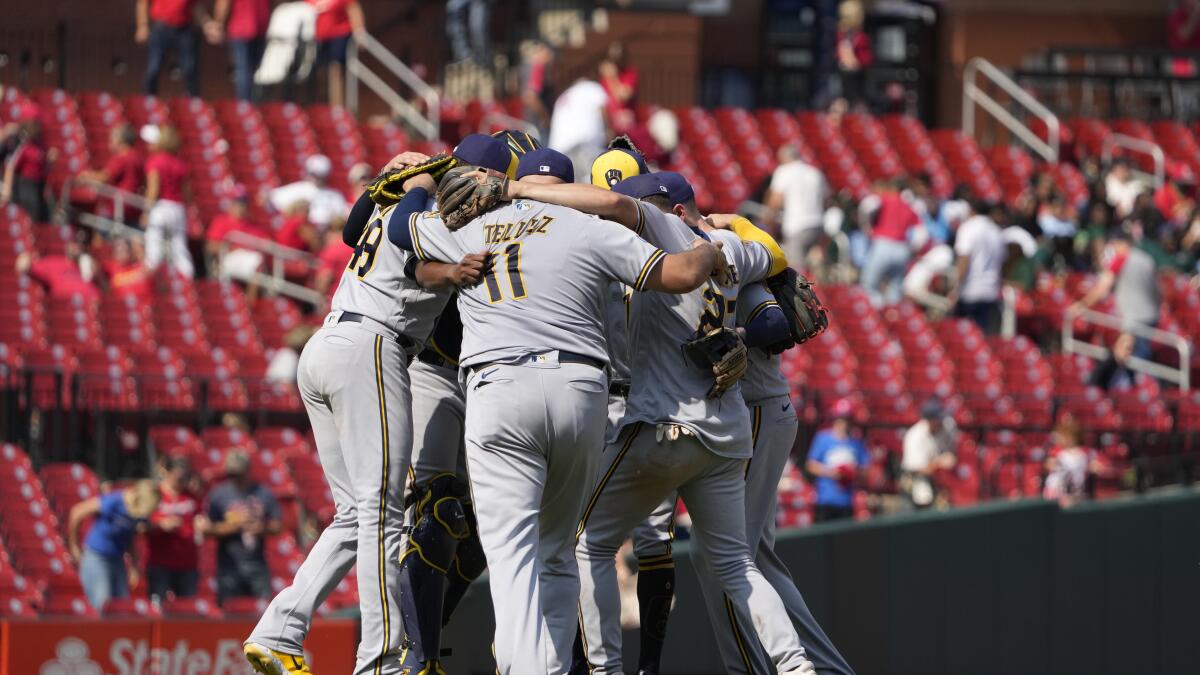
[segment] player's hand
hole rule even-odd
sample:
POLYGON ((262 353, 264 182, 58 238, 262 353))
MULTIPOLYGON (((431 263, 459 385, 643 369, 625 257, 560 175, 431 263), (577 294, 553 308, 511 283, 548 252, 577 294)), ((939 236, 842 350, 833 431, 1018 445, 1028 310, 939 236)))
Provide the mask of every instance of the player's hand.
POLYGON ((398 154, 389 161, 384 167, 381 173, 385 173, 392 170, 397 170, 406 168, 420 164, 430 159, 430 156, 416 151, 407 151, 398 154))
POLYGON ((437 185, 432 176, 426 173, 420 173, 404 181, 402 188, 406 193, 418 187, 426 189, 428 193, 433 194, 437 189, 437 185))
POLYGON ((714 265, 711 276, 719 285, 729 285, 732 280, 729 270, 728 261, 723 252, 723 242, 710 243, 716 250, 716 255, 714 261, 714 265))
POLYGON ((715 229, 721 229, 725 230, 730 229, 733 221, 739 217, 738 214, 714 213, 707 216, 704 220, 709 226, 715 229))
POLYGON ((490 269, 493 263, 493 257, 487 253, 472 253, 467 255, 453 268, 452 277, 453 284, 460 287, 467 287, 477 285, 490 269))

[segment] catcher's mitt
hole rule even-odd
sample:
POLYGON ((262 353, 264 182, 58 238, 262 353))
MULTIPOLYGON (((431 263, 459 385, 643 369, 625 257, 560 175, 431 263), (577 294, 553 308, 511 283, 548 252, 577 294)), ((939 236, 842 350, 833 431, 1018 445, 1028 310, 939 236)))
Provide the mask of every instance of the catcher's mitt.
POLYGON ((809 281, 790 268, 767 279, 766 286, 773 295, 786 316, 794 343, 801 344, 817 336, 827 328, 828 324, 827 310, 816 295, 809 281))
POLYGON ((477 167, 467 166, 460 166, 447 171, 440 181, 437 192, 437 202, 441 217, 447 228, 452 231, 459 229, 491 209, 504 200, 508 178, 495 172, 486 172, 483 176, 469 175, 482 170, 477 167))
POLYGON ((400 201, 404 195, 403 185, 409 178, 422 174, 429 174, 436 183, 449 170, 457 165, 458 160, 450 155, 446 154, 440 154, 430 158, 424 162, 404 169, 392 170, 384 173, 375 178, 366 188, 372 200, 381 207, 390 206, 400 201))
POLYGON ((747 368, 747 349, 741 337, 733 330, 726 328, 718 328, 683 344, 682 349, 686 358, 701 369, 710 369, 716 378, 714 384, 707 394, 709 398, 718 398, 743 376, 747 368))

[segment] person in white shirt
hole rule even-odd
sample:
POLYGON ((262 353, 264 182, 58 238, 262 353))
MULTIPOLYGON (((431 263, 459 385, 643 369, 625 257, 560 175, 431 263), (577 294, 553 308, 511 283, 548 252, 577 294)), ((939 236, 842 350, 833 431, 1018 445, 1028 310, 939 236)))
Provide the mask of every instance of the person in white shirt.
POLYGON ((921 419, 906 432, 903 439, 903 447, 901 487, 918 509, 926 508, 934 504, 937 494, 931 477, 937 469, 951 469, 956 463, 954 452, 957 436, 957 432, 953 418, 947 415, 938 399, 930 399, 921 406, 921 419))
POLYGON ((820 170, 802 161, 798 148, 790 143, 779 148, 777 155, 779 163, 772 176, 765 199, 765 205, 775 213, 780 224, 781 244, 789 261, 803 269, 821 267, 823 262, 819 253, 821 246, 826 240, 824 229, 824 215, 829 195, 826 179, 820 170))
POLYGON ((592 80, 580 79, 562 92, 555 103, 551 119, 547 146, 567 155, 572 160, 576 174, 575 178, 577 183, 590 183, 590 166, 596 157, 604 151, 609 134, 609 125, 607 114, 608 95, 600 84, 592 80))
POLYGON ((1108 204, 1113 207, 1118 218, 1123 218, 1131 213, 1137 196, 1148 189, 1144 183, 1133 175, 1131 165, 1125 160, 1115 160, 1105 179, 1105 193, 1108 204))
POLYGON ((954 307, 953 315, 972 320, 987 334, 994 332, 1001 288, 1003 266, 1006 255, 1006 245, 1001 229, 993 216, 1003 217, 1003 207, 992 205, 973 209, 976 213, 961 224, 956 234, 954 248, 956 260, 953 289, 949 295, 954 307))
POLYGON ((268 196, 270 205, 277 211, 282 213, 298 202, 307 202, 309 206, 309 220, 322 232, 334 218, 345 218, 349 212, 349 206, 343 194, 327 185, 327 180, 333 165, 327 156, 316 154, 308 157, 305 161, 305 179, 273 189, 268 196))

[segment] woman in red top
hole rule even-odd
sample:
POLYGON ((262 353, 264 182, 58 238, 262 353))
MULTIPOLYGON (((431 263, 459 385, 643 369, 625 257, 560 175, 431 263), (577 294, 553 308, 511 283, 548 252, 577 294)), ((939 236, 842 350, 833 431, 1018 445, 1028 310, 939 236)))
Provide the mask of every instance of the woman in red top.
POLYGON ((343 73, 347 57, 347 50, 352 34, 361 34, 364 30, 364 15, 358 0, 308 0, 318 11, 315 29, 315 37, 318 45, 317 65, 328 69, 327 73, 330 105, 340 107, 344 104, 344 94, 343 73))
POLYGON ((624 45, 620 42, 614 42, 609 46, 607 57, 599 66, 600 83, 609 97, 608 110, 610 119, 615 119, 622 110, 633 110, 637 89, 639 76, 637 69, 626 62, 624 45))
POLYGON ((863 30, 864 12, 862 3, 858 0, 845 0, 839 7, 839 17, 836 41, 836 60, 841 88, 841 96, 851 105, 861 104, 865 101, 863 92, 865 71, 873 62, 873 52, 869 38, 863 30))
POLYGON ((198 566, 199 558, 197 533, 203 529, 203 516, 200 507, 200 500, 190 489, 188 482, 191 473, 188 461, 181 457, 171 457, 160 464, 160 501, 157 509, 150 518, 147 536, 147 579, 152 602, 162 602, 170 592, 175 598, 192 597, 197 594, 198 566))
POLYGON ((42 145, 40 124, 36 121, 28 121, 21 124, 18 134, 20 143, 10 157, 4 169, 3 182, 0 192, 0 204, 12 202, 23 208, 34 222, 47 222, 49 215, 44 195, 47 172, 47 151, 42 145))
MULTIPOLYGON (((132 125, 124 124, 113 128, 110 135, 110 147, 112 154, 102 169, 81 172, 80 177, 109 185, 125 192, 139 194, 144 183, 144 167, 145 159, 136 147, 137 135, 132 125)), ((134 222, 140 218, 140 212, 125 203, 123 207, 124 213, 120 214, 115 213, 115 207, 110 200, 105 200, 100 215, 110 216, 127 223, 134 222)))
POLYGON ((180 141, 178 133, 171 126, 160 129, 160 136, 146 161, 146 189, 145 196, 149 211, 142 217, 146 228, 145 243, 145 263, 153 271, 167 258, 170 266, 186 277, 191 278, 194 274, 194 266, 188 247, 186 228, 186 211, 184 205, 184 188, 188 174, 187 164, 178 156, 180 141))

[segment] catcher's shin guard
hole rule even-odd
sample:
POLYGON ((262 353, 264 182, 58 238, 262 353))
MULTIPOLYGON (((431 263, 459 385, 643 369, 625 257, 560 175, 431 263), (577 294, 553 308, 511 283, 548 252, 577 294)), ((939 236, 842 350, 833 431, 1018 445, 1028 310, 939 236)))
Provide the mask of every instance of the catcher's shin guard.
POLYGON ((447 575, 449 583, 445 595, 442 621, 444 625, 448 624, 452 613, 472 582, 481 575, 488 565, 480 542, 477 523, 472 504, 464 502, 463 506, 469 531, 469 537, 459 541, 452 567, 447 575))
POLYGON ((421 486, 414 487, 413 524, 407 547, 401 559, 399 572, 402 614, 411 655, 424 665, 438 661, 440 657, 444 580, 453 563, 456 549, 461 541, 469 537, 469 530, 460 500, 466 487, 451 474, 440 474, 421 486))

